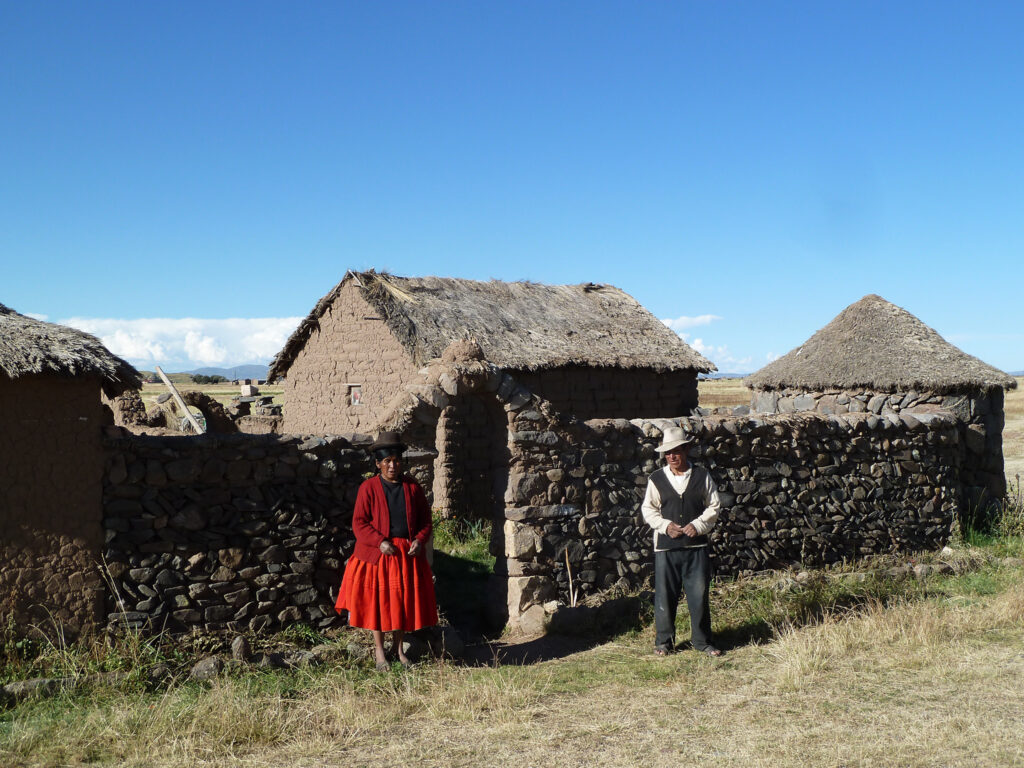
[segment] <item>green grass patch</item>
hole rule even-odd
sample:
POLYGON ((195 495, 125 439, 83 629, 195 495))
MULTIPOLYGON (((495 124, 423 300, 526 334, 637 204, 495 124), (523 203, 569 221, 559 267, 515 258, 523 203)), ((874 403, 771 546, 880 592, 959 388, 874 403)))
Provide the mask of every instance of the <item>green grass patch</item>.
POLYGON ((434 525, 434 559, 433 563, 439 607, 444 617, 471 637, 495 630, 498 620, 493 618, 488 610, 492 597, 492 580, 496 559, 490 552, 491 526, 487 521, 468 522, 448 519, 434 525))

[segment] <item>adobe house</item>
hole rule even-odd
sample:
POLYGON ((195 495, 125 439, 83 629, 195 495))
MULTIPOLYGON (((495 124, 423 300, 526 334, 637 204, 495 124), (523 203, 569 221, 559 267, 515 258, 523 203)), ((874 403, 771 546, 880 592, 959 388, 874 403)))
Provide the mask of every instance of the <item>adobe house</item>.
POLYGON ((440 277, 408 278, 373 272, 350 273, 317 303, 271 364, 268 381, 285 380, 285 433, 341 433, 374 428, 385 404, 401 389, 413 382, 419 370, 453 342, 472 338, 479 344, 485 359, 517 378, 522 384, 563 410, 584 419, 689 414, 697 404, 697 374, 716 370, 714 365, 695 351, 629 295, 612 286, 591 284, 554 286, 527 282, 475 281, 440 277))
MULTIPOLYGON (((689 415, 697 405, 697 374, 716 369, 627 293, 608 285, 546 285, 528 282, 477 281, 434 277, 411 278, 373 272, 350 272, 315 306, 271 364, 268 380, 284 380, 285 402, 283 431, 288 433, 339 434, 376 431, 392 415, 388 406, 396 396, 422 385, 425 367, 453 345, 452 365, 468 352, 458 344, 472 340, 465 364, 484 361, 562 411, 581 419, 689 415)), ((435 506, 453 515, 472 508, 475 516, 501 502, 501 478, 507 474, 507 415, 491 393, 463 392, 447 397, 442 407, 408 439, 414 446, 439 453, 435 467, 424 470, 425 489, 434 490, 435 506)))
POLYGON ((103 583, 97 567, 103 542, 102 509, 102 479, 104 463, 101 426, 110 418, 101 402, 101 392, 111 398, 141 384, 139 373, 127 363, 109 352, 96 337, 70 328, 29 318, 0 304, 0 559, 5 565, 0 571, 0 620, 13 619, 25 632, 33 625, 46 632, 58 628, 70 635, 96 625, 103 606, 103 583))
POLYGON ((909 411, 952 411, 963 424, 961 432, 966 451, 962 473, 968 504, 975 509, 986 501, 1001 499, 1006 493, 1002 448, 1004 390, 1016 388, 1016 379, 957 348, 909 312, 872 293, 849 306, 803 344, 749 376, 744 382, 752 391, 751 410, 763 413, 810 411, 825 413, 868 412, 883 416, 909 411))

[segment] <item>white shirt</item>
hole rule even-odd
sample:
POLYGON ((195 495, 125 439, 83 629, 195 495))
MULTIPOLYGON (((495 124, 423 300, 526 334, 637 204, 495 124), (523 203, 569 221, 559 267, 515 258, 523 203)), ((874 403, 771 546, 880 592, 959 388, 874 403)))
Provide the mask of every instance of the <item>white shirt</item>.
MULTIPOLYGON (((668 525, 671 521, 661 515, 662 498, 655 484, 649 478, 642 507, 642 513, 645 521, 654 531, 654 551, 661 551, 657 546, 657 534, 667 534, 668 525)), ((715 525, 721 508, 721 502, 715 485, 707 472, 703 472, 704 481, 703 494, 704 512, 691 522, 698 534, 703 535, 709 532, 715 525)), ((693 473, 689 468, 680 476, 675 474, 666 466, 657 471, 663 472, 676 492, 682 494, 688 486, 693 473)))

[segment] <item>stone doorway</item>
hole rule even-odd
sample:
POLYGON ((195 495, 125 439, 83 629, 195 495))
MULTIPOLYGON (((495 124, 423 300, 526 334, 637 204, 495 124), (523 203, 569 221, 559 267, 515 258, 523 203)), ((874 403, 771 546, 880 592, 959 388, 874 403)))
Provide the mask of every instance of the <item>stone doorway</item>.
POLYGON ((472 637, 492 636, 503 628, 507 620, 507 576, 505 572, 503 537, 505 494, 509 473, 507 417, 504 408, 489 392, 452 396, 447 406, 439 412, 434 443, 438 454, 434 464, 433 501, 436 519, 471 538, 483 525, 490 528, 490 553, 498 559, 493 568, 481 570, 479 564, 454 553, 435 550, 439 605, 451 621, 472 637))
POLYGON ((504 496, 509 470, 508 436, 505 412, 495 398, 478 395, 452 397, 450 402, 440 413, 436 429, 436 448, 438 453, 435 463, 433 490, 434 504, 442 518, 469 521, 487 520, 500 526, 503 520, 504 496))

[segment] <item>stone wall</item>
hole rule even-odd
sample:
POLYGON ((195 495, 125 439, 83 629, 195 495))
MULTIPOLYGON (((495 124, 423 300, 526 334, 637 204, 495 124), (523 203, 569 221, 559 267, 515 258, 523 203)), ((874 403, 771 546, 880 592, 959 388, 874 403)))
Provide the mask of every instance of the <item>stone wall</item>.
POLYGON ((1004 425, 1003 389, 996 388, 989 390, 977 390, 945 394, 926 391, 884 392, 869 389, 812 391, 785 389, 777 391, 753 390, 750 407, 757 413, 788 413, 809 411, 824 414, 835 414, 863 412, 886 416, 907 411, 914 413, 942 411, 951 413, 959 420, 963 453, 961 473, 966 505, 975 509, 1005 496, 1006 486, 1002 448, 1002 433, 1004 425))
POLYGON ((319 321, 320 329, 313 332, 290 366, 283 384, 285 402, 283 431, 288 433, 337 434, 371 430, 376 423, 384 406, 415 377, 417 370, 408 353, 390 332, 376 310, 362 298, 359 288, 351 282, 341 289, 336 299, 319 321), (361 385, 362 402, 358 405, 351 405, 349 387, 352 383, 361 385))
POLYGON ((108 592, 106 611, 110 625, 152 629, 274 629, 296 620, 327 627, 338 620, 332 608, 344 563, 352 549, 351 514, 358 486, 373 466, 364 450, 352 446, 345 438, 262 435, 207 435, 199 437, 154 437, 122 435, 106 439, 107 460, 103 478, 103 525, 106 541, 103 553, 113 589, 108 592))
POLYGON ((553 407, 582 419, 656 417, 666 414, 689 415, 698 404, 697 376, 693 370, 659 372, 646 369, 595 368, 575 365, 535 371, 509 371, 521 384, 535 394, 551 403, 553 407))
POLYGON ((67 637, 94 626, 101 617, 103 585, 95 565, 102 547, 101 506, 101 477, 103 458, 100 434, 104 415, 98 380, 86 378, 71 379, 37 375, 12 380, 0 375, 0 511, 0 616, 14 621, 24 631, 33 625, 48 633, 59 627, 67 637))
POLYGON ((708 469, 722 496, 724 510, 711 538, 713 565, 718 574, 735 574, 799 564, 822 565, 882 552, 903 552, 939 548, 950 538, 960 501, 960 431, 951 414, 807 414, 733 418, 579 421, 559 415, 536 398, 513 416, 510 436, 512 455, 503 535, 508 581, 509 615, 514 622, 552 599, 569 603, 570 568, 573 588, 583 597, 612 587, 637 587, 652 574, 652 533, 639 514, 648 475, 662 464, 655 450, 664 427, 679 424, 700 438, 692 460, 708 469))

